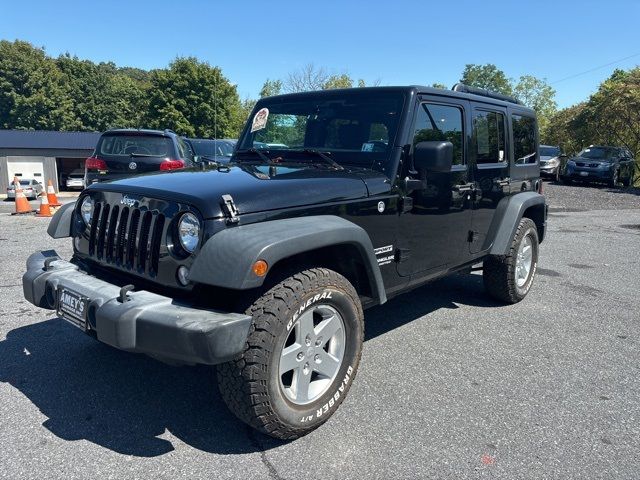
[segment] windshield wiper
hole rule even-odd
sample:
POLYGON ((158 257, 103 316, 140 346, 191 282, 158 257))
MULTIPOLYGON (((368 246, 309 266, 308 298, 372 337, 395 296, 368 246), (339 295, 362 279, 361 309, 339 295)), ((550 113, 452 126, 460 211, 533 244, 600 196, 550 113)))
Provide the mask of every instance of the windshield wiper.
POLYGON ((315 155, 319 157, 327 163, 337 170, 343 170, 344 168, 330 157, 330 152, 324 152, 314 149, 304 149, 302 150, 290 150, 295 152, 299 152, 311 155, 315 155))
POLYGON ((244 149, 236 151, 231 158, 232 161, 238 154, 252 153, 260 157, 260 159, 269 164, 275 163, 270 159, 270 158, 261 151, 255 148, 251 148, 249 149, 244 149))
POLYGON ((157 157, 158 155, 147 154, 137 153, 130 153, 129 156, 132 157, 157 157))

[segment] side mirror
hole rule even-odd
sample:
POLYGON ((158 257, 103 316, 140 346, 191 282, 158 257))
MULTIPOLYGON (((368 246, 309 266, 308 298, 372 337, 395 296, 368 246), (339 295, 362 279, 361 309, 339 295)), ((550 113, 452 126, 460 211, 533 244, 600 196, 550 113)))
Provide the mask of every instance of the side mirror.
POLYGON ((444 141, 424 141, 416 144, 414 148, 413 156, 414 168, 426 170, 428 172, 443 173, 450 172, 453 161, 453 143, 444 141))

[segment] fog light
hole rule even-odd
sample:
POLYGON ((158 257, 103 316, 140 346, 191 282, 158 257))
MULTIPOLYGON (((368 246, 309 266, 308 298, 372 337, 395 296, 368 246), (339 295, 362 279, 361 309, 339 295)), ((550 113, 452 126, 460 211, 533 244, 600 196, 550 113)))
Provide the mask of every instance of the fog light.
POLYGON ((177 272, 177 276, 178 280, 181 285, 185 286, 189 284, 189 269, 185 266, 180 266, 177 272))

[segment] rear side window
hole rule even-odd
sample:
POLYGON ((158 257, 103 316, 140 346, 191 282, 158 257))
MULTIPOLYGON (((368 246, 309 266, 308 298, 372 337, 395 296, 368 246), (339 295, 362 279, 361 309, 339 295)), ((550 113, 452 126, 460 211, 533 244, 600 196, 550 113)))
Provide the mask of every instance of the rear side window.
MULTIPOLYGON (((532 117, 517 115, 512 115, 513 134, 514 148, 515 164, 519 165, 532 164, 536 164, 538 155, 536 147, 536 120, 532 117)), ((560 153, 558 151, 556 155, 560 153)))
POLYGON ((102 137, 98 153, 102 155, 121 156, 127 155, 146 156, 170 157, 172 151, 170 139, 162 136, 158 136, 150 135, 146 136, 142 135, 106 135, 102 137))
POLYGON ((476 111, 474 117, 474 132, 476 152, 476 160, 477 164, 498 163, 506 161, 505 122, 505 118, 503 114, 498 112, 480 111, 476 111))
POLYGON ((450 141, 453 145, 453 165, 464 165, 463 154, 463 117, 462 110, 457 107, 444 105, 423 103, 420 107, 416 118, 413 145, 423 141, 450 141))

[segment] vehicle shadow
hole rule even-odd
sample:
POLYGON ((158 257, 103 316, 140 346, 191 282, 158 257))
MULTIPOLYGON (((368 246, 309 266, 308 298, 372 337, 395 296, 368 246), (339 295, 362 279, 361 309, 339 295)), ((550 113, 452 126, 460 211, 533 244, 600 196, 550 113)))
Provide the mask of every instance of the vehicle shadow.
MULTIPOLYGON (((55 318, 9 331, 5 340, 0 341, 0 382, 7 382, 24 394, 48 419, 42 424, 56 436, 69 441, 84 439, 116 452, 139 457, 156 457, 172 451, 175 438, 201 451, 223 454, 237 454, 268 450, 283 443, 255 432, 234 417, 226 408, 219 394, 212 369, 207 367, 171 367, 144 356, 119 351, 96 341, 61 319, 55 318)), ((427 285, 367 311, 367 341, 440 308, 457 308, 456 303, 480 306, 497 306, 482 293, 481 277, 462 274, 427 285)))

